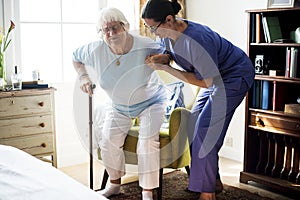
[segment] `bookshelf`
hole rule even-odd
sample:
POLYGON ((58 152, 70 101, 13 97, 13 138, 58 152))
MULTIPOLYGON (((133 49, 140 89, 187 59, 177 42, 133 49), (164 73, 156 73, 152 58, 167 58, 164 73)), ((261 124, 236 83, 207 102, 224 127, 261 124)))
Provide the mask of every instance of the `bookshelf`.
POLYGON ((296 102, 300 95, 300 57, 298 52, 300 49, 300 44, 296 43, 291 32, 296 30, 300 25, 300 7, 294 8, 286 8, 247 10, 248 19, 247 50, 248 55, 253 62, 256 68, 255 82, 246 97, 246 112, 244 156, 243 170, 240 174, 240 182, 245 183, 252 181, 266 186, 277 192, 295 198, 300 196, 300 172, 299 168, 300 158, 300 104, 296 102), (272 25, 277 27, 272 27, 267 30, 265 26, 270 26, 263 21, 264 17, 273 19, 272 25), (286 52, 292 49, 296 50, 293 55, 286 52), (286 72, 293 66, 294 74, 286 72), (294 56, 292 66, 290 56, 294 56), (272 31, 276 31, 275 35, 272 31), (256 70, 261 68, 264 70, 256 70))

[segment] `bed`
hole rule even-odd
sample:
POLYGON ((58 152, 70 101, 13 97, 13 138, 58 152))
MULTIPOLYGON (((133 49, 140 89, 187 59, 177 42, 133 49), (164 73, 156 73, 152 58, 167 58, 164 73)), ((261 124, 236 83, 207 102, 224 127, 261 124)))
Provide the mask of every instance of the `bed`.
POLYGON ((38 159, 25 152, 14 147, 4 145, 0 145, 0 199, 3 200, 41 200, 57 200, 61 199, 66 200, 83 200, 87 199, 92 200, 105 200, 107 199, 84 185, 78 182, 49 164, 38 159))

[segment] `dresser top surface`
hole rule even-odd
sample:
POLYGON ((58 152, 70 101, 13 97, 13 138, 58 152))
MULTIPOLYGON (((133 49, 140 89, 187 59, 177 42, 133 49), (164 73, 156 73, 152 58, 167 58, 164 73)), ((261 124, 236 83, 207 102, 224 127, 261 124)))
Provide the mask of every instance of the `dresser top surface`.
POLYGON ((22 96, 39 95, 53 93, 56 89, 52 87, 48 88, 36 89, 28 89, 18 90, 4 91, 0 91, 0 98, 15 96, 22 96))

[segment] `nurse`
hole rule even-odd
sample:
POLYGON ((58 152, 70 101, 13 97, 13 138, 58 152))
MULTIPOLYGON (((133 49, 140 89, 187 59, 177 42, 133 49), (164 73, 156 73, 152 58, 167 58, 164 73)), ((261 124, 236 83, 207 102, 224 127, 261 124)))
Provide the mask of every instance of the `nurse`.
POLYGON ((148 57, 146 62, 152 68, 156 70, 163 70, 184 81, 202 88, 199 93, 194 104, 188 129, 190 143, 191 157, 191 167, 188 190, 200 192, 199 200, 212 200, 216 199, 215 194, 217 190, 222 190, 222 184, 220 180, 218 162, 219 158, 218 153, 223 144, 225 135, 233 115, 236 109, 240 104, 253 83, 255 74, 254 66, 246 54, 239 48, 206 26, 189 20, 176 18, 176 16, 181 9, 181 5, 175 0, 149 0, 145 5, 142 12, 142 16, 145 26, 153 33, 160 38, 162 43, 165 47, 165 54, 148 57), (158 61, 164 57, 172 59, 182 69, 176 69, 169 65, 164 65, 158 61))

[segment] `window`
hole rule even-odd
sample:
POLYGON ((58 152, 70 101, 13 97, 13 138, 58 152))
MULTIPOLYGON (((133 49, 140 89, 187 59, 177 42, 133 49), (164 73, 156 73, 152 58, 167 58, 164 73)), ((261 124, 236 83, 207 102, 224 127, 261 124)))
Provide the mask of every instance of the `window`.
POLYGON ((139 17, 135 15, 137 6, 135 6, 136 0, 107 0, 107 2, 100 0, 16 0, 11 3, 10 0, 4 0, 4 4, 9 4, 12 9, 12 15, 16 24, 15 34, 16 38, 14 42, 15 46, 13 62, 21 67, 24 80, 32 80, 31 72, 36 69, 40 70, 41 79, 50 83, 61 82, 75 81, 77 75, 72 64, 72 53, 74 49, 86 43, 99 39, 95 26, 98 12, 102 7, 108 6, 117 7, 125 14, 131 25, 131 29, 136 29, 139 17))

